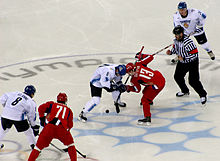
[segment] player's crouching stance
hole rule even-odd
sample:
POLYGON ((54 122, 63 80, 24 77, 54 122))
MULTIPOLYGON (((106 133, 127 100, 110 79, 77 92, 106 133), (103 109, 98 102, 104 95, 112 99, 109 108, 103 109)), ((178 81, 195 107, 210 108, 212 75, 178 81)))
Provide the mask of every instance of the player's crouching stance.
POLYGON ((126 67, 125 65, 105 64, 103 65, 98 67, 97 69, 90 80, 90 86, 92 99, 89 101, 87 103, 80 114, 79 115, 78 120, 84 122, 88 121, 87 120, 86 114, 89 112, 96 106, 100 103, 101 95, 102 95, 102 91, 103 87, 107 92, 112 92, 112 96, 115 104, 117 100, 117 102, 120 107, 124 107, 127 105, 119 100, 121 99, 117 99, 119 95, 119 94, 125 91, 125 87, 122 83, 121 80, 123 75, 124 76, 126 73, 126 67))
POLYGON ((164 87, 165 85, 165 79, 161 73, 159 71, 155 70, 155 71, 151 69, 146 66, 144 66, 140 63, 137 63, 136 66, 132 63, 128 63, 126 66, 127 73, 131 76, 132 76, 131 80, 131 84, 133 85, 126 85, 127 91, 128 92, 132 91, 133 92, 139 93, 141 90, 141 85, 145 86, 144 87, 143 92, 142 90, 143 95, 141 99, 141 102, 143 106, 144 119, 142 119, 138 120, 138 124, 149 125, 147 126, 151 125, 151 120, 150 103, 153 102, 154 99, 164 87))
MULTIPOLYGON (((39 132, 39 125, 36 125, 36 104, 32 98, 33 98, 36 91, 35 87, 33 85, 29 85, 25 87, 24 92, 14 92, 6 93, 2 96, 0 97, 0 101, 3 106, 3 110, 1 116, 0 137, 0 141, 3 141, 2 140, 6 134, 11 128, 14 125, 18 133, 19 132, 23 132, 26 136, 31 148, 33 149, 35 145, 36 141, 35 140, 35 136, 37 136, 39 132), (31 124, 31 129, 30 127, 31 124)), ((0 149, 4 148, 4 144, 0 144, 0 149)))
POLYGON ((52 101, 47 102, 44 104, 40 105, 38 110, 39 112, 40 122, 41 126, 45 126, 40 134, 35 147, 32 151, 29 157, 28 161, 35 161, 37 158, 41 150, 49 146, 49 145, 53 139, 57 139, 61 141, 64 145, 68 146, 68 153, 70 157, 71 161, 77 161, 76 148, 75 150, 74 142, 73 138, 70 132, 70 130, 73 126, 73 113, 70 108, 66 106, 67 99, 67 95, 64 93, 59 93, 57 97, 57 103, 56 103, 52 101), (45 124, 45 121, 47 117, 48 124, 45 124), (45 116, 44 114, 46 114, 46 118, 45 116))

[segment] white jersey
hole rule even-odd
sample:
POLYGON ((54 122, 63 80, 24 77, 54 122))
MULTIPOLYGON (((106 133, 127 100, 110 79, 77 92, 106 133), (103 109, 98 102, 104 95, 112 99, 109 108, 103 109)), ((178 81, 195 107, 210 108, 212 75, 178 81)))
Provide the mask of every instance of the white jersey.
POLYGON ((1 116, 7 119, 18 121, 24 120, 28 118, 29 121, 32 127, 36 125, 35 121, 36 119, 36 104, 32 98, 24 93, 20 92, 9 92, 11 93, 6 93, 2 96, 0 97, 0 101, 3 106, 3 110, 1 116))
POLYGON ((116 76, 115 71, 115 67, 119 65, 111 64, 105 64, 101 66, 97 68, 97 69, 93 75, 90 81, 93 85, 100 88, 105 87, 110 88, 111 82, 112 81, 114 80, 116 82, 120 81, 123 78, 120 76, 116 76))
POLYGON ((174 27, 178 25, 180 25, 184 28, 186 36, 187 35, 194 35, 194 33, 202 32, 200 34, 204 31, 203 30, 199 30, 199 28, 203 27, 206 18, 206 14, 196 9, 187 9, 188 11, 188 15, 184 18, 182 17, 178 11, 173 15, 173 17, 174 27))

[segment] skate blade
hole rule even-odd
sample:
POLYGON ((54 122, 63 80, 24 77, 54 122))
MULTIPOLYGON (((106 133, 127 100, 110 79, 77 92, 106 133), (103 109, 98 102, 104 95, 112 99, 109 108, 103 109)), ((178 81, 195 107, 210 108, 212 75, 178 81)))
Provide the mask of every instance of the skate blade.
POLYGON ((138 122, 137 125, 147 126, 151 126, 151 123, 149 122, 138 122))
POLYGON ((87 121, 79 117, 76 119, 81 122, 86 123, 87 121))
POLYGON ((202 108, 206 107, 206 102, 205 104, 201 104, 201 106, 202 108))

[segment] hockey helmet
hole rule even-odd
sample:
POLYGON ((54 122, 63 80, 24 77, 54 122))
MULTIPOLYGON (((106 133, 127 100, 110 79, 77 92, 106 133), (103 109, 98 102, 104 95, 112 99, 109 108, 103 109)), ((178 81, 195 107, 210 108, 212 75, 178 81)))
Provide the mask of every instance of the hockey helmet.
POLYGON ((173 30, 173 34, 177 35, 181 33, 184 33, 184 28, 181 26, 180 25, 176 26, 173 30))
POLYGON ((24 90, 24 93, 30 96, 32 95, 30 94, 34 94, 36 91, 35 87, 32 85, 27 85, 24 90))
POLYGON ((126 66, 126 73, 127 73, 134 69, 134 64, 132 63, 128 63, 126 66))
POLYGON ((116 71, 116 73, 122 76, 126 74, 126 66, 124 65, 119 65, 115 68, 119 71, 116 71))
POLYGON ((57 96, 57 102, 61 102, 66 103, 67 101, 67 95, 64 93, 59 93, 57 96))
POLYGON ((178 7, 178 9, 182 9, 187 8, 187 6, 186 2, 181 2, 183 1, 179 2, 178 7))

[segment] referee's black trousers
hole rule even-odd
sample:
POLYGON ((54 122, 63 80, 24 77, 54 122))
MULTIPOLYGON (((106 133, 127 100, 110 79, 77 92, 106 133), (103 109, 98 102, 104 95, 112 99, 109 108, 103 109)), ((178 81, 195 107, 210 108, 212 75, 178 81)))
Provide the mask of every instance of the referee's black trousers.
POLYGON ((200 97, 204 97, 208 94, 207 93, 204 89, 202 83, 200 82, 199 69, 199 61, 200 60, 196 59, 193 61, 188 63, 184 63, 178 62, 176 68, 174 75, 174 78, 179 87, 180 87, 181 91, 181 92, 185 93, 189 92, 189 88, 187 86, 185 82, 185 77, 187 72, 189 72, 189 78, 188 76, 189 82, 189 83, 192 87, 198 94, 200 97))

